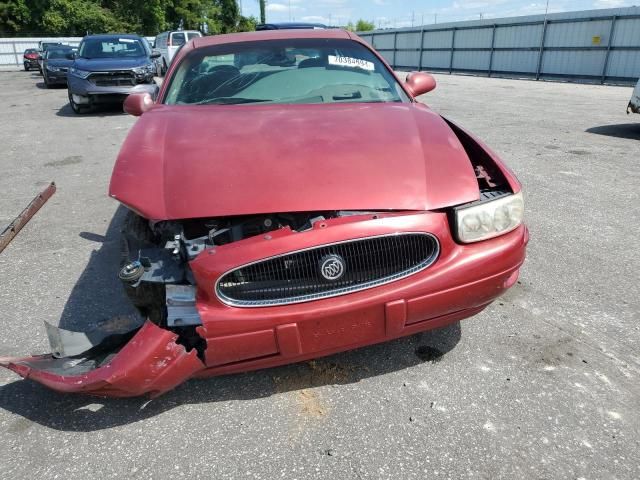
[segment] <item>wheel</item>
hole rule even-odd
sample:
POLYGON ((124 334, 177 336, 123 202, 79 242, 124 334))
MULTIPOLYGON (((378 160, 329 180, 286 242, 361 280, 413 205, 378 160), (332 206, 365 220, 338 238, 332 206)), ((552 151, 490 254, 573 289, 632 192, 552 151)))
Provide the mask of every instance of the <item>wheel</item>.
MULTIPOLYGON (((123 283, 125 292, 132 303, 142 315, 157 324, 162 324, 166 321, 165 294, 165 284, 157 283, 142 282, 136 287, 123 283)), ((124 220, 121 230, 121 254, 120 269, 130 263, 132 259, 129 249, 128 237, 134 241, 138 241, 144 243, 155 243, 155 237, 146 220, 133 212, 129 210, 124 220)), ((133 255, 137 257, 137 253, 133 251, 133 255)))
POLYGON ((51 87, 51 85, 48 80, 46 74, 43 74, 44 85, 46 89, 51 87))
POLYGON ((164 56, 162 60, 161 73, 163 77, 166 73, 168 69, 168 67, 164 58, 164 56))
POLYGON ((30 69, 30 68, 27 62, 24 62, 24 69, 25 71, 29 71, 30 69))
MULTIPOLYGON (((74 113, 78 114, 82 114, 90 110, 90 106, 77 104, 73 99, 72 95, 70 92, 68 93, 69 103, 74 113)), ((46 85, 46 80, 45 83, 46 85)))

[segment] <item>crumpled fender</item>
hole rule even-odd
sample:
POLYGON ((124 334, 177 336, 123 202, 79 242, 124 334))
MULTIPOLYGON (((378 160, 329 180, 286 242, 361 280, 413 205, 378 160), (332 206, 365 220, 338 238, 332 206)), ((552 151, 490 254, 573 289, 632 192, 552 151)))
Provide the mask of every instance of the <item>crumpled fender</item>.
POLYGON ((176 343, 178 336, 172 332, 161 328, 147 320, 139 331, 116 355, 108 364, 81 374, 68 376, 46 370, 60 360, 50 355, 43 355, 27 357, 0 357, 0 366, 10 369, 24 378, 33 380, 59 392, 76 392, 99 396, 128 397, 148 394, 153 398, 170 390, 205 368, 195 349, 188 352, 183 346, 176 343))

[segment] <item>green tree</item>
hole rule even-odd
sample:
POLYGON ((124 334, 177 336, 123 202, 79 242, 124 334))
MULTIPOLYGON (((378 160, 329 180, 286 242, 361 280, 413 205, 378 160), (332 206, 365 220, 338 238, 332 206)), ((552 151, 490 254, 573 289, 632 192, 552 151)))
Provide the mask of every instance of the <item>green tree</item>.
POLYGON ((367 21, 362 19, 359 19, 356 24, 355 26, 355 30, 358 31, 370 31, 375 29, 375 24, 372 22, 367 21))
POLYGON ((110 11, 102 7, 98 2, 91 0, 51 0, 48 10, 44 14, 42 18, 42 26, 43 32, 54 34, 76 35, 81 36, 89 32, 93 33, 114 32, 122 31, 127 28, 124 23, 110 13, 110 11))
POLYGON ((30 11, 25 0, 8 0, 4 1, 0 1, 0 36, 13 35, 25 30, 31 20, 30 11))

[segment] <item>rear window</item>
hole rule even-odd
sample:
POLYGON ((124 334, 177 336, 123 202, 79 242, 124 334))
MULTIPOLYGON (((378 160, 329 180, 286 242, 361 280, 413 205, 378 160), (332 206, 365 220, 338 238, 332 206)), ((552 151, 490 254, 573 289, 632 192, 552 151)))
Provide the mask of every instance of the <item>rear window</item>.
POLYGON ((170 82, 165 99, 166 104, 227 104, 277 103, 401 102, 409 100, 395 77, 373 52, 358 42, 340 39, 288 39, 256 42, 235 43, 196 49, 189 53, 180 63, 170 82))
POLYGON ((171 45, 174 46, 181 46, 186 43, 185 42, 185 37, 184 33, 173 33, 171 37, 171 45))

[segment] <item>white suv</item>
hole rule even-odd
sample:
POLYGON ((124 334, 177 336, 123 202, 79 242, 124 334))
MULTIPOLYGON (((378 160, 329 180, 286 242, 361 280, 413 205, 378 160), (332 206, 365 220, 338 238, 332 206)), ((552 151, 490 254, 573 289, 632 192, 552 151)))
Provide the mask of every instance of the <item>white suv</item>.
POLYGON ((190 40, 197 37, 201 37, 203 35, 198 31, 189 31, 181 30, 179 31, 169 31, 158 34, 155 40, 155 50, 161 53, 160 61, 163 75, 167 70, 175 54, 181 46, 190 40))

